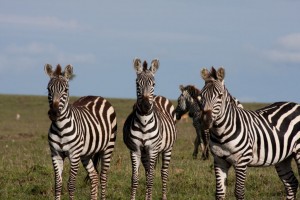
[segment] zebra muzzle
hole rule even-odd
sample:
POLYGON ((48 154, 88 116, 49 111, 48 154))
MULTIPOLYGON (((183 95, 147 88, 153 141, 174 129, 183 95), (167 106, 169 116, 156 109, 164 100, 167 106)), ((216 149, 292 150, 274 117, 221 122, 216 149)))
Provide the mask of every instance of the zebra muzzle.
POLYGON ((58 110, 56 109, 50 109, 48 112, 48 116, 51 121, 56 121, 58 117, 58 110))
POLYGON ((59 104, 60 103, 54 102, 52 106, 50 108, 48 112, 48 116, 51 121, 56 121, 58 117, 59 113, 59 104))
POLYGON ((151 107, 152 106, 150 101, 148 97, 145 96, 140 100, 138 108, 139 107, 141 111, 141 112, 145 114, 146 113, 148 113, 150 111, 151 107))
POLYGON ((180 114, 176 112, 176 119, 179 120, 181 119, 181 115, 180 114))

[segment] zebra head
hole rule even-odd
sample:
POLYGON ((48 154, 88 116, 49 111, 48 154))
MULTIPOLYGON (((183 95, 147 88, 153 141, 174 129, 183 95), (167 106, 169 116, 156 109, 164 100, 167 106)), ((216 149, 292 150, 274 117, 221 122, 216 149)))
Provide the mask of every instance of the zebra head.
POLYGON ((190 107, 193 102, 194 102, 194 98, 200 94, 200 92, 195 86, 191 85, 189 85, 185 87, 182 85, 181 84, 179 88, 181 92, 181 93, 179 97, 178 98, 178 103, 176 109, 175 108, 176 118, 178 120, 180 120, 182 115, 183 115, 189 111, 190 111, 190 107))
POLYGON ((159 61, 156 59, 153 60, 149 69, 147 69, 147 63, 148 62, 144 61, 142 66, 141 60, 139 58, 135 58, 133 62, 135 71, 136 71, 137 76, 136 81, 137 103, 137 109, 143 114, 145 114, 150 113, 153 107, 154 90, 155 82, 154 75, 157 70, 158 70, 159 66, 159 61))
POLYGON ((212 66, 211 71, 206 70, 208 69, 202 69, 201 73, 203 80, 204 78, 205 84, 198 99, 199 104, 200 108, 203 112, 202 118, 203 124, 205 129, 208 129, 212 127, 213 123, 216 119, 220 113, 222 108, 222 103, 224 102, 224 98, 226 90, 224 84, 225 71, 222 67, 217 70, 215 70, 212 66))
POLYGON ((64 109, 66 109, 68 104, 69 98, 69 86, 68 82, 73 72, 73 68, 70 64, 65 67, 65 69, 63 73, 60 65, 57 65, 55 71, 52 70, 52 66, 50 64, 46 64, 44 68, 46 73, 50 78, 47 89, 48 89, 48 99, 50 110, 49 108, 48 114, 49 118, 53 121, 56 121, 64 109))

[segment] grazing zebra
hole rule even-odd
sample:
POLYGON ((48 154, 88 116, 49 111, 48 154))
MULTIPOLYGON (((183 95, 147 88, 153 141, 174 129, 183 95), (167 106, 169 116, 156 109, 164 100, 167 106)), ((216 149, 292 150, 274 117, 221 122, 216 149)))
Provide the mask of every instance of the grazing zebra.
POLYGON ((146 171, 146 199, 148 200, 152 199, 152 191, 155 166, 158 158, 158 154, 162 154, 162 166, 161 170, 162 186, 162 199, 167 200, 167 189, 168 169, 171 158, 171 154, 172 148, 176 139, 177 131, 175 126, 176 118, 174 108, 170 101, 164 97, 154 95, 154 86, 155 84, 154 75, 160 65, 158 60, 153 60, 149 69, 147 69, 147 62, 145 61, 142 66, 140 59, 134 59, 134 68, 137 74, 136 83, 137 101, 131 113, 126 120, 123 129, 123 136, 124 142, 130 151, 132 163, 132 173, 131 196, 131 200, 135 199, 137 187, 138 187, 138 174, 141 161, 146 171))
POLYGON ((256 111, 251 111, 242 109, 231 103, 231 96, 226 88, 224 84, 225 71, 222 67, 216 70, 213 67, 210 72, 206 68, 201 71, 205 84, 201 92, 199 104, 203 112, 203 123, 205 127, 210 129, 210 147, 211 151, 214 156, 214 167, 216 179, 216 199, 224 199, 225 197, 227 178, 229 168, 233 166, 236 174, 235 195, 237 199, 244 199, 246 171, 248 166, 255 167, 275 165, 276 170, 285 187, 287 199, 295 199, 298 186, 298 182, 291 168, 291 160, 295 159, 299 172, 300 170, 300 105, 292 102, 277 102, 256 111))
POLYGON ((175 110, 176 114, 176 120, 180 120, 182 116, 183 115, 188 112, 189 112, 189 116, 193 119, 193 125, 196 131, 196 137, 194 143, 194 145, 193 158, 196 159, 198 154, 198 149, 200 145, 202 152, 202 159, 205 159, 204 160, 208 158, 209 154, 208 148, 204 148, 207 146, 208 141, 209 140, 205 139, 205 134, 200 122, 201 115, 201 111, 199 106, 197 102, 197 99, 200 94, 200 90, 198 90, 195 86, 191 85, 186 86, 180 85, 180 89, 181 93, 179 97, 178 98, 178 102, 177 106, 175 110), (202 143, 203 140, 204 146, 202 143))
POLYGON ((48 113, 49 117, 52 122, 48 134, 48 138, 55 175, 55 199, 61 199, 63 162, 67 156, 70 161, 70 175, 68 183, 69 198, 74 200, 75 186, 75 181, 79 166, 80 159, 87 172, 91 182, 91 199, 97 199, 98 191, 98 172, 97 167, 100 160, 101 162, 100 182, 101 186, 101 198, 105 199, 106 186, 107 180, 107 172, 109 168, 112 154, 115 143, 117 131, 116 114, 113 107, 108 101, 101 97, 91 96, 87 96, 83 97, 71 104, 69 102, 69 87, 68 82, 73 72, 73 67, 70 65, 66 66, 63 73, 61 68, 58 64, 54 72, 51 65, 45 64, 45 72, 49 75, 50 79, 48 86, 48 99, 50 109, 48 113))

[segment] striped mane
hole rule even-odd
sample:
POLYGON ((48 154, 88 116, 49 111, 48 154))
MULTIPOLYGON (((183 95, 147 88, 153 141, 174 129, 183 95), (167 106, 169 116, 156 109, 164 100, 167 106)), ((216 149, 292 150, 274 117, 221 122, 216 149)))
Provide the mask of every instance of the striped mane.
POLYGON ((143 71, 146 71, 147 69, 147 65, 148 65, 146 61, 144 61, 143 64, 143 71))
POLYGON ((212 65, 210 73, 210 77, 216 80, 218 79, 217 76, 217 71, 216 70, 212 65))
POLYGON ((53 76, 60 77, 58 76, 62 75, 62 69, 60 65, 58 64, 53 74, 53 76))

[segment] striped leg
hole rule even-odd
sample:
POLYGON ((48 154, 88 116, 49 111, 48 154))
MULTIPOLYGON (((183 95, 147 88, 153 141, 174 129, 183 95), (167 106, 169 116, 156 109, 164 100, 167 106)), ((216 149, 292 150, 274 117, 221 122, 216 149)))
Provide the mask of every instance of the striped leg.
POLYGON ((91 159, 85 159, 87 160, 82 160, 82 162, 84 166, 88 173, 88 175, 91 181, 91 199, 93 200, 97 199, 98 191, 98 186, 99 182, 98 178, 98 174, 91 159))
MULTIPOLYGON (((291 165, 291 160, 292 158, 290 157, 280 163, 275 165, 276 170, 285 187, 286 193, 286 199, 291 200, 295 199, 298 186, 298 181, 295 176, 292 170, 291 165)), ((299 170, 299 164, 300 166, 299 159, 299 152, 296 156, 296 160, 298 168, 299 170)))
POLYGON ((55 200, 60 200, 61 198, 62 182, 62 178, 63 166, 64 158, 62 156, 58 155, 52 155, 52 163, 54 168, 55 178, 55 200))
POLYGON ((72 200, 74 199, 74 195, 76 187, 76 178, 79 167, 79 163, 80 159, 79 155, 74 155, 76 156, 70 156, 70 174, 68 182, 69 199, 72 200))
POLYGON ((235 196, 237 200, 243 200, 245 196, 245 180, 246 176, 247 166, 244 162, 242 165, 239 165, 235 166, 236 181, 235 188, 235 196))
POLYGON ((214 158, 214 167, 216 179, 216 199, 219 200, 224 200, 225 198, 226 189, 227 185, 227 181, 228 171, 231 166, 228 162, 216 156, 214 158))
POLYGON ((167 200, 167 187, 168 175, 168 171, 171 158, 171 150, 167 151, 162 153, 162 166, 161 170, 162 186, 162 200, 167 200))
POLYGON ((111 158, 113 150, 113 148, 108 148, 107 150, 103 152, 103 156, 101 158, 101 170, 100 175, 101 193, 101 199, 104 200, 106 199, 106 195, 107 179, 108 171, 110 167, 111 158))
MULTIPOLYGON (((146 200, 152 200, 152 194, 154 178, 155 165, 157 161, 158 154, 156 153, 153 154, 149 153, 150 154, 148 159, 149 159, 147 164, 145 165, 144 165, 146 172, 146 200)), ((144 161, 143 163, 145 163, 144 161)))
POLYGON ((201 126, 200 130, 200 134, 202 141, 201 145, 202 147, 202 159, 205 160, 209 158, 209 146, 210 134, 208 129, 204 130, 201 126))
POLYGON ((131 180, 132 178, 131 189, 131 198, 129 199, 134 200, 135 200, 136 192, 138 185, 138 179, 139 179, 138 177, 140 161, 141 158, 133 152, 130 152, 131 156, 132 168, 132 176, 131 180))

